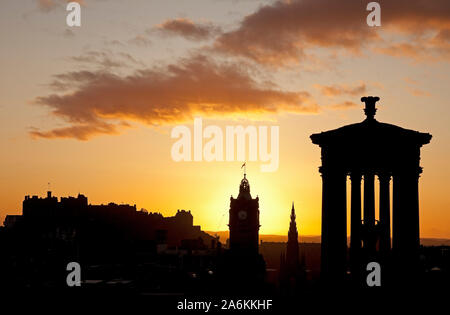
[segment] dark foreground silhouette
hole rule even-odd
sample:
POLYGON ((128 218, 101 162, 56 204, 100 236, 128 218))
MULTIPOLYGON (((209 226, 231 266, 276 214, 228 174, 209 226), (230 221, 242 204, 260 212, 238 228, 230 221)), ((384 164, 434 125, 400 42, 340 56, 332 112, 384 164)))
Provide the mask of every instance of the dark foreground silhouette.
POLYGON ((240 183, 238 198, 230 197, 229 224, 229 240, 223 245, 217 236, 203 232, 199 226, 194 226, 191 211, 178 210, 173 217, 164 217, 159 213, 149 213, 129 205, 90 205, 84 195, 57 199, 49 191, 45 198, 25 196, 22 215, 8 215, 0 232, 0 290, 26 290, 42 293, 78 294, 133 295, 180 298, 219 297, 271 297, 293 301, 298 297, 333 288, 340 290, 373 289, 368 287, 366 266, 370 262, 378 262, 381 266, 381 288, 419 288, 423 290, 443 288, 449 284, 450 249, 446 246, 424 247, 419 244, 418 176, 422 170, 419 164, 420 146, 429 142, 430 135, 378 122, 374 119, 376 98, 365 98, 367 119, 360 123, 313 135, 311 140, 322 147, 322 165, 320 169, 323 180, 322 243, 300 243, 295 208, 292 204, 290 225, 286 227, 288 242, 259 242, 259 197, 252 198, 246 173, 240 183), (81 268, 81 286, 69 287, 67 281, 69 262, 77 262, 81 268), (346 176, 351 178, 350 247, 347 242, 346 176), (375 175, 380 179, 380 209, 375 213, 374 196, 375 175), (389 180, 393 178, 392 232, 389 180), (361 196, 365 201, 361 207, 361 196))

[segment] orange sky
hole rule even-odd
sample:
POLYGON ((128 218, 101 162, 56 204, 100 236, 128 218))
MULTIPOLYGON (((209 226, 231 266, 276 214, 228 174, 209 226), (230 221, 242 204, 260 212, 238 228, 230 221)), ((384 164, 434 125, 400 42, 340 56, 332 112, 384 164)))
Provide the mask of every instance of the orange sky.
POLYGON ((376 118, 381 121, 433 134, 432 142, 421 150, 423 171, 420 181, 421 237, 450 237, 450 195, 448 189, 450 147, 449 116, 450 3, 446 1, 381 1, 382 27, 368 28, 364 2, 323 0, 319 1, 132 1, 130 5, 120 1, 83 0, 81 26, 69 28, 65 23, 64 1, 3 1, 0 5, 0 36, 2 43, 0 54, 0 144, 3 149, 0 156, 0 221, 7 214, 20 213, 24 194, 44 195, 49 181, 55 195, 62 196, 84 193, 91 203, 123 202, 171 216, 179 209, 192 209, 195 224, 201 225, 204 230, 226 230, 230 194, 236 197, 241 176, 241 162, 174 162, 171 158, 171 128, 181 124, 192 128, 194 117, 202 117, 204 125, 216 125, 223 129, 228 125, 275 125, 280 127, 280 159, 278 171, 271 173, 260 172, 260 162, 247 163, 252 196, 260 196, 261 234, 287 234, 291 202, 295 201, 300 234, 320 235, 321 179, 319 174, 320 150, 309 139, 310 134, 361 121, 364 117, 359 99, 364 95, 377 95, 381 97, 376 118))

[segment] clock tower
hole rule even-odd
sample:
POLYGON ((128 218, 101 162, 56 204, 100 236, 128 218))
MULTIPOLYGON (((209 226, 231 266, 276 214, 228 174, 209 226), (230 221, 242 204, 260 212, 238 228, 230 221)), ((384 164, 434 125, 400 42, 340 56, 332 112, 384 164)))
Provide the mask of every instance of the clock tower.
POLYGON ((244 176, 241 181, 237 198, 230 197, 229 222, 229 249, 224 254, 218 264, 218 277, 221 279, 224 292, 235 294, 239 293, 246 294, 250 292, 254 293, 263 292, 266 266, 263 256, 258 252, 259 246, 259 198, 252 199, 250 192, 250 186, 246 176, 244 167, 244 176))
POLYGON ((250 186, 245 174, 244 172, 244 177, 241 181, 239 189, 239 194, 236 199, 232 197, 230 199, 229 221, 230 241, 230 250, 235 253, 256 254, 258 253, 259 234, 259 198, 252 199, 250 192, 250 186))

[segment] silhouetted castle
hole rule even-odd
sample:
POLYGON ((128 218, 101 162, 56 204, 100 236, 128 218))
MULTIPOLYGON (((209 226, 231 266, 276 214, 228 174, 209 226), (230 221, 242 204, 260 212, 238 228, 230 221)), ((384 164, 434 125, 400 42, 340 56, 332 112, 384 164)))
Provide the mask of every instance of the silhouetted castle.
POLYGON ((23 215, 6 216, 4 227, 0 228, 0 253, 3 258, 0 262, 0 270, 8 272, 2 274, 2 281, 0 287, 46 287, 50 288, 67 287, 65 283, 67 262, 79 262, 83 270, 83 287, 124 289, 125 285, 142 291, 155 292, 168 292, 188 290, 202 290, 208 286, 204 284, 212 279, 221 245, 218 239, 202 231, 199 226, 193 226, 193 217, 190 211, 180 210, 172 217, 165 217, 158 213, 149 213, 144 210, 137 211, 135 206, 123 204, 90 205, 87 198, 80 194, 76 197, 56 198, 49 191, 45 198, 26 196, 23 202, 23 215))
MULTIPOLYGON (((110 232, 115 235, 108 235, 115 239, 119 234, 121 238, 141 240, 154 240, 160 243, 165 243, 169 246, 181 246, 181 240, 201 238, 208 246, 215 238, 206 233, 201 231, 200 226, 193 226, 193 217, 190 211, 180 210, 172 217, 165 217, 159 213, 149 213, 144 210, 137 211, 136 205, 110 203, 106 205, 90 205, 86 196, 80 194, 76 197, 61 197, 60 201, 48 191, 46 199, 35 196, 25 196, 23 203, 23 215, 7 215, 3 225, 8 229, 25 225, 31 225, 34 231, 40 231, 50 237, 66 239, 74 238, 81 229, 96 226, 99 230, 97 234, 110 232), (121 230, 113 232, 113 230, 121 230)), ((107 235, 97 235, 102 238, 107 235)))

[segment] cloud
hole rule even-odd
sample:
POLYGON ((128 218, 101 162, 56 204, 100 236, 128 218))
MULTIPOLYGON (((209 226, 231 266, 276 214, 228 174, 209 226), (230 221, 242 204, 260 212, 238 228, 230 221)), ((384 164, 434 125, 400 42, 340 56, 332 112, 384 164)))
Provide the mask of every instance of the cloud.
POLYGON ((250 70, 243 64, 218 62, 203 56, 197 55, 182 60, 177 64, 171 64, 163 67, 140 70, 129 76, 119 76, 107 70, 69 72, 55 76, 54 86, 69 87, 73 90, 64 94, 52 94, 35 99, 36 104, 50 109, 52 114, 69 123, 66 127, 45 131, 34 129, 30 134, 34 137, 54 138, 71 137, 81 140, 86 140, 98 134, 117 134, 126 123, 134 121, 150 125, 172 124, 189 121, 197 115, 220 118, 244 113, 261 116, 286 112, 297 113, 317 113, 318 107, 308 92, 302 91, 283 91, 272 82, 259 83, 250 76, 250 70))
POLYGON ((418 84, 418 81, 409 77, 404 77, 403 80, 408 84, 414 85, 418 84))
POLYGON ((79 63, 92 64, 98 65, 107 68, 122 67, 126 64, 122 61, 114 60, 110 52, 100 51, 88 51, 78 56, 74 56, 70 57, 70 59, 79 63))
POLYGON ((143 63, 127 53, 121 52, 113 52, 109 50, 105 49, 106 50, 99 51, 93 50, 87 51, 78 56, 69 57, 69 59, 76 62, 80 64, 91 65, 96 66, 100 68, 106 69, 126 67, 135 66, 143 66, 143 63))
POLYGON ((391 56, 396 57, 407 57, 412 59, 418 61, 424 60, 424 57, 429 60, 436 60, 432 53, 426 46, 426 42, 424 40, 421 44, 411 43, 407 42, 395 43, 385 46, 379 47, 374 47, 374 52, 391 56))
POLYGON ((209 39, 215 36, 221 32, 219 27, 216 26, 211 23, 195 23, 189 19, 181 18, 176 19, 170 19, 157 26, 156 28, 159 32, 170 35, 175 35, 184 37, 191 40, 204 40, 209 39))
POLYGON ((121 47, 126 46, 119 40, 111 40, 105 39, 104 41, 103 39, 103 44, 107 46, 116 46, 121 47))
POLYGON ((138 35, 128 41, 128 43, 133 44, 137 46, 146 47, 151 46, 152 42, 145 36, 141 35, 138 35))
POLYGON ((427 91, 421 89, 416 86, 420 83, 418 81, 413 79, 409 77, 405 77, 404 80, 407 84, 405 88, 406 88, 407 91, 411 93, 411 95, 419 97, 426 96, 431 96, 431 94, 427 91))
POLYGON ((363 3, 351 1, 313 1, 309 0, 301 1, 292 1, 278 1, 271 5, 262 6, 259 10, 245 17, 237 29, 220 35, 215 42, 215 48, 219 51, 248 58, 262 64, 277 65, 284 65, 294 63, 299 63, 301 59, 305 58, 307 49, 316 47, 331 48, 342 48, 358 54, 365 41, 376 39, 378 35, 365 23, 365 8, 363 3))
POLYGON ((45 138, 49 139, 56 138, 74 138, 80 140, 87 140, 94 134, 108 134, 110 135, 119 133, 118 126, 114 124, 102 122, 98 122, 94 123, 91 122, 90 124, 83 124, 75 125, 67 127, 60 128, 56 128, 52 130, 43 132, 33 127, 29 133, 31 137, 35 139, 40 138, 45 138))
POLYGON ((39 0, 37 1, 39 9, 42 11, 48 12, 49 11, 56 7, 58 5, 56 1, 54 0, 39 0))
POLYGON ((409 88, 408 86, 407 90, 414 96, 419 96, 417 97, 426 96, 430 96, 432 95, 428 92, 417 88, 409 88))
POLYGON ((39 9, 44 12, 48 12, 58 7, 64 7, 65 9, 65 5, 70 2, 77 2, 81 5, 85 5, 84 1, 82 0, 37 0, 37 4, 39 9))
POLYGON ((415 39, 386 45, 374 48, 375 52, 388 55, 395 57, 407 57, 417 62, 432 62, 444 60, 450 60, 450 40, 446 34, 449 30, 443 30, 441 31, 434 32, 419 36, 415 39))
POLYGON ((317 85, 314 85, 315 88, 320 90, 323 95, 329 97, 334 97, 344 95, 358 96, 362 95, 366 92, 367 88, 366 89, 366 84, 362 83, 361 83, 353 87, 345 84, 328 85, 330 86, 315 84, 317 85))
POLYGON ((244 57, 264 65, 281 66, 300 63, 310 54, 317 53, 316 48, 354 54, 363 54, 366 49, 379 53, 412 58, 424 58, 431 53, 439 58, 450 58, 449 38, 450 34, 450 0, 435 0, 431 1, 415 0, 380 1, 382 26, 371 28, 366 23, 366 18, 369 13, 366 9, 367 2, 362 1, 308 0, 291 0, 289 1, 280 1, 260 7, 257 11, 245 17, 236 29, 219 35, 214 44, 215 50, 229 55, 244 57))
MULTIPOLYGON (((361 82, 353 85, 345 84, 323 85, 318 84, 312 85, 321 92, 322 95, 328 98, 332 99, 339 98, 343 96, 351 96, 352 98, 356 97, 358 98, 365 94, 367 90, 367 86, 365 82, 361 82)), ((355 102, 346 100, 348 101, 342 101, 326 105, 327 108, 337 110, 345 110, 353 108, 359 106, 355 102)), ((370 84, 379 88, 375 81, 370 84)))
POLYGON ((330 105, 329 107, 332 109, 340 110, 344 110, 356 107, 359 105, 351 101, 345 101, 343 102, 342 102, 330 105))
POLYGON ((75 37, 75 32, 70 29, 65 29, 65 30, 62 34, 63 36, 67 38, 71 38, 75 37))

